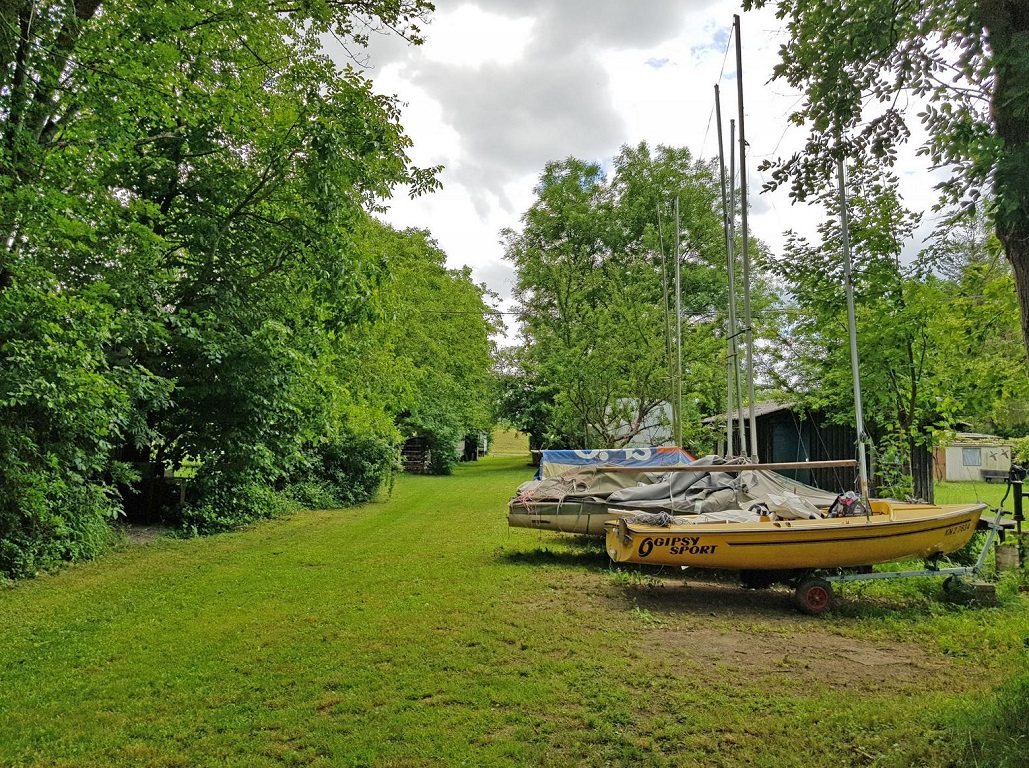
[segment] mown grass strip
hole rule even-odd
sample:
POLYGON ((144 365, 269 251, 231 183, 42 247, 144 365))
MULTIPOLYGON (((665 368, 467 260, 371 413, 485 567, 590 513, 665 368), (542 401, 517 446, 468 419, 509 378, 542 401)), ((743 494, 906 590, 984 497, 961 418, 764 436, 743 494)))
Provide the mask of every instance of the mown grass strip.
POLYGON ((999 609, 962 609, 902 588, 847 600, 840 614, 816 620, 793 613, 786 592, 742 592, 727 582, 684 583, 680 574, 614 575, 598 543, 506 527, 505 504, 514 487, 532 474, 522 458, 489 458, 462 467, 454 478, 401 477, 390 500, 350 510, 305 513, 233 534, 194 540, 167 539, 0 591, 0 764, 23 766, 172 766, 729 765, 802 766, 946 764, 957 752, 946 724, 1024 661, 1029 619, 1024 600, 1012 594, 999 609), (857 649, 873 647, 888 664, 891 644, 904 648, 905 667, 866 668, 857 649))

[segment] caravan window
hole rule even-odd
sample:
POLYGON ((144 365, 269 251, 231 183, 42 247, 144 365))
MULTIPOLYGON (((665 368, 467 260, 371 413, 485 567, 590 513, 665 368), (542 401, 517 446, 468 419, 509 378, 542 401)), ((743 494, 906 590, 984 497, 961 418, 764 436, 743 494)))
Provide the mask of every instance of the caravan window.
POLYGON ((962 448, 962 462, 963 466, 981 466, 981 448, 978 447, 974 448, 962 448))

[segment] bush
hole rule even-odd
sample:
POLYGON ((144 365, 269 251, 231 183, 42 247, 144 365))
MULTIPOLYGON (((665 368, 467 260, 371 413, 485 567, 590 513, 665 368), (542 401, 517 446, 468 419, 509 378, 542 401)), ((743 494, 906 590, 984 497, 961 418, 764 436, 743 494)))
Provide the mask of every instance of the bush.
POLYGON ((314 480, 307 480, 287 485, 284 493, 306 509, 335 509, 345 506, 335 494, 335 489, 327 483, 314 480))
POLYGON ((390 479, 398 467, 397 451, 389 440, 375 435, 356 435, 347 433, 337 440, 308 449, 306 459, 277 491, 253 473, 243 477, 220 469, 213 463, 201 465, 188 487, 189 500, 178 508, 178 517, 172 520, 187 534, 201 535, 230 530, 263 519, 275 518, 302 509, 333 509, 363 503, 373 498, 383 483, 390 479))
POLYGON ((32 575, 65 562, 93 558, 113 541, 108 521, 121 513, 115 484, 130 478, 112 458, 127 441, 141 447, 150 444, 154 437, 147 425, 147 413, 165 408, 172 384, 127 361, 110 362, 110 350, 120 343, 120 315, 105 299, 102 285, 78 294, 45 274, 30 273, 0 292, 0 573, 15 577, 32 575))
POLYGON ((16 473, 15 483, 4 488, 0 518, 0 574, 13 578, 31 577, 42 571, 50 570, 66 562, 92 559, 108 549, 116 538, 108 522, 118 514, 119 508, 113 497, 111 489, 103 485, 87 485, 72 478, 68 481, 60 479, 54 472, 16 473))
POLYGON ((313 479, 323 482, 330 488, 333 496, 341 502, 340 506, 350 506, 366 502, 372 499, 384 483, 388 483, 391 490, 393 476, 399 469, 399 458, 397 449, 393 442, 378 435, 357 435, 347 432, 336 440, 319 446, 315 449, 311 469, 313 479))
POLYGON ((1029 437, 1023 437, 1011 441, 1012 443, 1012 462, 1024 466, 1029 464, 1029 437))
POLYGON ((202 468, 190 485, 190 493, 197 497, 181 505, 179 523, 184 532, 194 535, 210 534, 234 529, 260 519, 271 519, 291 513, 300 508, 297 502, 267 486, 251 480, 231 481, 219 473, 205 473, 202 468))

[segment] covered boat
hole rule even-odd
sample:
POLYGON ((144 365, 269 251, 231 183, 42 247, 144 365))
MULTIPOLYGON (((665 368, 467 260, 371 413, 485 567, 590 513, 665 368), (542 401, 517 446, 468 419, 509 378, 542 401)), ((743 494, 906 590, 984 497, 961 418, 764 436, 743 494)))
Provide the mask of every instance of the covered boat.
POLYGON ((772 471, 760 470, 739 471, 729 462, 717 456, 708 456, 695 459, 678 448, 661 448, 596 451, 545 451, 537 479, 521 484, 509 504, 509 526, 602 536, 605 523, 632 512, 660 512, 676 515, 716 514, 729 509, 761 504, 785 514, 817 517, 819 508, 828 508, 837 496, 793 481, 772 471))
POLYGON ((519 485, 509 504, 508 522, 510 527, 521 527, 600 536, 604 535, 604 523, 613 517, 608 513, 608 497, 620 491, 652 484, 666 477, 667 468, 689 466, 696 459, 681 448, 660 446, 619 449, 572 450, 544 450, 535 478, 519 485))

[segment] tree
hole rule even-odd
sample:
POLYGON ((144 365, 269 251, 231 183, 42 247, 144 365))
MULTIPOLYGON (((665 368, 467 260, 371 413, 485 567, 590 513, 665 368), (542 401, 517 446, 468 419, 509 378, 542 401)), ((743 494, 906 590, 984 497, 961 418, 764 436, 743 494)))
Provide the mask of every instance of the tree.
POLYGON ((945 391, 955 404, 952 408, 963 421, 971 422, 978 430, 1011 437, 1029 433, 1029 378, 1025 376, 1026 355, 1019 328, 1019 312, 1011 267, 1004 258, 997 237, 989 231, 989 223, 981 212, 970 210, 953 225, 941 231, 924 257, 934 270, 946 278, 943 284, 945 295, 935 320, 941 324, 941 357, 947 361, 945 391))
POLYGON ((507 382, 523 388, 525 397, 508 397, 539 430, 538 417, 545 411, 549 422, 545 435, 533 434, 534 444, 584 447, 625 444, 671 398, 657 211, 668 226, 665 243, 670 251, 674 201, 678 195, 684 227, 682 267, 685 372, 684 423, 698 426, 689 439, 699 439, 699 415, 721 402, 722 373, 718 364, 719 334, 727 299, 724 272, 724 236, 717 204, 719 189, 713 165, 694 159, 687 150, 643 145, 621 149, 609 180, 598 165, 574 158, 547 164, 536 187, 536 201, 523 217, 521 230, 505 232, 506 256, 519 272, 516 287, 524 349, 517 356, 518 370, 507 382))
MULTIPOLYGON (((1029 6, 1016 0, 930 0, 916 3, 887 0, 777 0, 777 17, 788 20, 788 38, 774 75, 805 91, 804 103, 790 118, 799 125, 808 124, 812 130, 804 151, 773 164, 771 187, 791 183, 791 196, 803 201, 834 169, 837 155, 892 164, 899 145, 911 136, 903 111, 911 96, 923 107, 918 115, 929 137, 919 151, 937 167, 953 168, 953 176, 942 184, 942 203, 962 202, 966 207, 988 197, 996 234, 1011 264, 1020 305, 1024 344, 1029 350, 1029 99, 1025 98, 1029 74, 1029 6)), ((765 6, 769 0, 744 0, 746 9, 765 6)))
POLYGON ((361 402, 378 403, 404 437, 420 436, 430 442, 433 473, 450 474, 455 463, 454 444, 468 436, 489 432, 493 422, 495 344, 492 337, 503 329, 500 317, 492 303, 496 297, 484 285, 475 283, 469 268, 451 269, 446 266, 446 255, 427 231, 410 229, 400 232, 369 218, 357 234, 361 249, 379 263, 380 275, 376 293, 374 322, 352 330, 343 343, 346 352, 340 355, 341 376, 361 402))
POLYGON ((528 436, 530 450, 541 450, 548 447, 553 436, 549 426, 553 423, 554 392, 533 372, 531 358, 524 347, 508 347, 498 350, 497 365, 497 384, 496 421, 510 425, 528 436))
POLYGON ((339 383, 331 377, 332 334, 365 312, 374 269, 354 247, 351 234, 365 215, 398 184, 412 184, 416 193, 435 186, 434 170, 411 167, 395 102, 373 93, 368 82, 352 69, 341 71, 320 51, 320 35, 331 32, 358 47, 375 26, 395 28, 417 40, 419 20, 432 6, 422 0, 353 4, 322 0, 279 7, 256 1, 142 4, 93 0, 41 3, 16 0, 0 6, 0 353, 3 438, 0 442, 2 539, 64 541, 41 555, 26 542, 19 565, 0 568, 30 572, 89 536, 90 525, 69 523, 68 509, 90 522, 117 511, 118 481, 129 477, 114 460, 204 458, 194 492, 211 493, 192 505, 230 523, 261 512, 254 507, 225 515, 219 500, 256 498, 245 489, 277 481, 298 462, 304 444, 340 430, 339 383), (72 490, 82 503, 66 504, 72 490))
MULTIPOLYGON (((935 446, 941 435, 963 421, 971 421, 981 428, 994 428, 1027 389, 1023 346, 1017 330, 1017 312, 1010 274, 984 232, 982 219, 966 214, 960 229, 947 228, 927 251, 911 264, 900 260, 902 244, 909 239, 919 219, 900 205, 895 178, 880 171, 857 168, 850 178, 849 205, 859 352, 866 426, 875 450, 878 485, 894 493, 910 492, 913 478, 915 496, 932 499, 931 480, 915 471, 920 457, 935 446)), ((783 284, 790 299, 785 309, 791 318, 774 347, 776 382, 811 407, 828 413, 839 423, 853 422, 853 399, 843 274, 838 197, 833 189, 818 196, 829 214, 819 227, 820 242, 814 244, 790 232, 783 258, 765 258, 765 266, 783 284)))
MULTIPOLYGON (((909 483, 920 452, 931 450, 936 432, 949 426, 954 414, 944 411, 939 384, 945 368, 935 322, 944 296, 938 282, 920 263, 910 267, 901 264, 901 248, 918 223, 918 217, 900 206, 895 177, 859 167, 851 175, 848 201, 865 425, 877 453, 880 482, 895 492, 905 483, 883 471, 892 464, 909 483)), ((830 215, 819 225, 820 242, 812 243, 791 232, 782 259, 764 259, 766 268, 780 280, 796 303, 793 319, 776 345, 782 387, 801 395, 808 406, 827 412, 840 423, 853 423, 854 406, 838 198, 834 190, 825 190, 818 198, 830 215)), ((915 494, 931 499, 932 487, 918 487, 915 494)))

